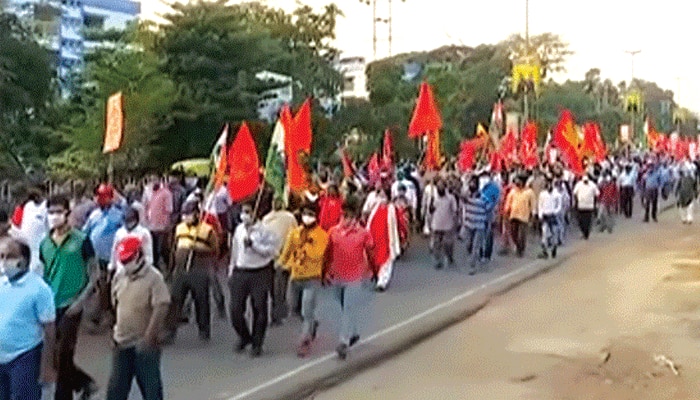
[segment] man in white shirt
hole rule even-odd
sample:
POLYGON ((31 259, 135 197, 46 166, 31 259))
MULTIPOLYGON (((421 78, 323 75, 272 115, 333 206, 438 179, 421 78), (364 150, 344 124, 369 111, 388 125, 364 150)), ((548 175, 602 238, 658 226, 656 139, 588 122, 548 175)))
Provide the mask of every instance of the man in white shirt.
POLYGON ((540 193, 538 201, 538 217, 541 222, 542 232, 542 254, 538 257, 544 259, 549 258, 550 250, 552 258, 556 258, 559 239, 557 236, 558 230, 558 217, 561 212, 563 204, 562 200, 562 196, 560 192, 554 189, 551 179, 547 179, 544 190, 540 193))
POLYGON ((150 231, 141 224, 138 211, 134 207, 129 207, 125 212, 125 218, 124 225, 116 231, 112 252, 112 256, 107 270, 119 272, 124 267, 117 260, 117 254, 116 249, 118 244, 122 242, 127 236, 133 236, 138 238, 141 243, 141 251, 147 265, 153 265, 153 241, 150 231))
POLYGON ((589 238, 592 225, 592 220, 595 210, 596 204, 596 200, 599 195, 599 188, 590 179, 588 175, 584 175, 582 180, 576 184, 573 191, 573 195, 578 215, 579 226, 585 240, 589 238))
POLYGON ((620 188, 620 204, 621 210, 624 215, 628 219, 632 217, 633 209, 634 188, 637 180, 637 171, 633 164, 627 163, 623 165, 623 169, 619 176, 618 181, 620 188))
MULTIPOLYGON (((278 248, 276 254, 278 256, 288 235, 298 224, 296 218, 290 211, 286 210, 282 199, 277 198, 273 202, 273 210, 262 218, 262 225, 267 229, 275 234, 280 239, 278 248)), ((271 325, 276 326, 282 324, 283 319, 288 316, 287 301, 286 295, 290 272, 275 263, 275 270, 271 295, 272 299, 271 325)))
POLYGON ((241 209, 241 223, 235 229, 231 245, 231 261, 229 267, 229 286, 231 294, 231 322, 240 339, 237 348, 237 352, 243 352, 248 346, 252 345, 251 357, 259 357, 262 353, 262 347, 268 322, 268 295, 273 285, 273 262, 279 251, 281 239, 255 219, 253 208, 250 204, 244 204, 241 209), (246 305, 250 297, 253 314, 252 332, 250 332, 245 317, 246 305))

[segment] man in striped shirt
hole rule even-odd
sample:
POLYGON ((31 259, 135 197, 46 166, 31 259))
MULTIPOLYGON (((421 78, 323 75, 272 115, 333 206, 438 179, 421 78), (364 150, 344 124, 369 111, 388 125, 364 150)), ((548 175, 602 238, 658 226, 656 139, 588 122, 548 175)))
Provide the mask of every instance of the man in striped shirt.
POLYGON ((463 200, 461 203, 462 225, 462 237, 465 239, 469 256, 469 274, 473 276, 476 272, 476 268, 486 236, 486 230, 490 215, 488 204, 488 200, 484 198, 479 190, 479 182, 478 177, 474 176, 469 181, 467 189, 463 194, 463 200))

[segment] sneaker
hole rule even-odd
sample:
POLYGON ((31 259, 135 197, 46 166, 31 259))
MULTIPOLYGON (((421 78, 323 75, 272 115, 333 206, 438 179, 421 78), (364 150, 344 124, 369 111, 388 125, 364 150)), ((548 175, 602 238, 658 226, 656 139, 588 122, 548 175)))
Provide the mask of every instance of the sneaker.
POLYGON ((336 351, 340 360, 344 360, 347 358, 348 346, 347 344, 341 343, 336 347, 336 351))
POLYGON ((310 351, 310 347, 311 343, 309 340, 304 340, 297 348, 297 356, 301 358, 303 358, 307 357, 310 351))
POLYGON ((259 358, 262 354, 262 346, 253 346, 250 354, 252 359, 253 358, 259 358))

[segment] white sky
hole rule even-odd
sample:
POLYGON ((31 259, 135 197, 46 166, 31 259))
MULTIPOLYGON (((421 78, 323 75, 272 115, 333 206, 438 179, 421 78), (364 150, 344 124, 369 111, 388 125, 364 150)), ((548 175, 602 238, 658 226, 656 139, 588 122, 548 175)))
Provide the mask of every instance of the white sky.
MULTIPOLYGON (((556 79, 560 80, 568 78, 580 80, 588 69, 596 67, 601 69, 602 79, 609 78, 616 84, 631 77, 631 56, 625 50, 642 50, 635 58, 635 77, 656 82, 663 88, 676 91, 676 102, 695 111, 700 111, 700 59, 695 48, 699 34, 695 31, 700 17, 700 3, 688 0, 667 0, 662 2, 619 0, 530 0, 530 35, 547 32, 559 34, 575 53, 569 60, 566 66, 568 73, 556 79)), ((484 43, 497 43, 513 33, 525 33, 525 0, 474 1, 468 0, 393 0, 393 54, 419 50, 429 50, 447 44, 474 46, 484 43)), ((335 0, 346 16, 338 21, 336 46, 347 56, 365 56, 369 62, 372 58, 372 7, 355 0, 335 0)), ((152 15, 161 8, 158 0, 141 0, 144 17, 152 15)), ((266 0, 267 5, 289 9, 294 8, 295 0, 266 0)), ((378 0, 378 17, 388 17, 388 0, 378 0)), ((319 8, 330 0, 303 0, 305 4, 319 8)), ((378 58, 388 55, 386 43, 378 43, 378 58)))

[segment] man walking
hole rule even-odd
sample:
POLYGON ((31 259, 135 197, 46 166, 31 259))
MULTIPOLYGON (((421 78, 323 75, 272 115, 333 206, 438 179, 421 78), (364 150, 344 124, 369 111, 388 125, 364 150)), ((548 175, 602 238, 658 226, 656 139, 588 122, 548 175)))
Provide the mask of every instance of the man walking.
POLYGON ((654 222, 658 222, 657 220, 658 200, 660 187, 662 186, 662 175, 660 167, 650 161, 647 165, 647 170, 643 178, 644 188, 644 197, 645 213, 643 222, 648 223, 650 215, 654 222))
POLYGON ((44 266, 44 278, 53 291, 56 310, 58 379, 56 389, 56 400, 73 400, 74 393, 82 392, 82 399, 88 400, 98 390, 92 378, 75 365, 74 356, 78 333, 85 303, 88 297, 93 292, 94 281, 90 279, 90 271, 96 271, 95 254, 91 242, 84 233, 71 228, 68 222, 69 208, 69 201, 66 197, 54 196, 47 201, 49 234, 40 244, 40 259, 44 266))
POLYGON ((274 269, 273 262, 278 253, 280 239, 255 218, 253 207, 249 204, 242 205, 240 218, 242 222, 235 229, 231 246, 231 261, 229 267, 229 286, 231 294, 231 323, 240 340, 236 348, 237 352, 243 352, 248 346, 252 344, 251 357, 259 357, 262 353, 262 347, 268 322, 268 295, 272 289, 274 269), (249 329, 245 319, 245 313, 248 300, 250 298, 253 312, 252 333, 249 329))
POLYGON ((158 336, 168 312, 171 297, 162 275, 145 256, 141 239, 135 236, 127 236, 118 243, 115 251, 117 260, 121 266, 112 282, 111 302, 116 312, 116 320, 113 337, 114 347, 112 369, 108 387, 107 400, 127 400, 134 377, 144 400, 160 400, 164 399, 160 368, 160 352, 158 336))
POLYGON ((458 207, 456 199, 451 193, 447 191, 444 181, 439 181, 436 185, 436 195, 429 200, 428 210, 431 217, 430 223, 431 243, 436 263, 434 268, 441 269, 446 258, 450 266, 454 264, 454 241, 457 217, 458 207))
POLYGON ((29 271, 30 258, 30 250, 27 245, 8 237, 2 237, 0 241, 0 302, 2 309, 0 313, 0 399, 17 400, 41 400, 43 384, 48 395, 50 386, 56 383, 56 372, 54 363, 55 321, 55 309, 52 291, 40 276, 29 271))
POLYGON ((623 215, 628 219, 632 217, 633 209, 634 187, 636 183, 637 177, 636 171, 631 163, 626 163, 623 170, 618 179, 618 181, 620 188, 620 204, 623 215))
POLYGON ((694 206, 694 201, 698 194, 697 183, 692 171, 684 166, 681 170, 681 176, 676 190, 677 202, 682 223, 685 224, 692 224, 693 220, 694 206))
POLYGON ((590 180, 588 175, 584 175, 581 181, 576 184, 573 191, 573 195, 577 211, 579 226, 584 239, 588 241, 590 234, 596 205, 596 201, 600 193, 598 187, 590 180))
POLYGON ((505 212, 510 223, 510 232, 516 248, 516 257, 523 258, 527 241, 527 234, 529 223, 534 211, 536 198, 532 189, 525 187, 526 178, 522 176, 516 178, 515 183, 515 187, 510 191, 506 200, 505 212))
POLYGON ((462 229, 463 237, 466 241, 466 245, 469 256, 469 275, 475 275, 477 263, 479 261, 486 236, 486 228, 491 216, 488 209, 488 200, 480 193, 478 179, 475 175, 469 181, 466 193, 464 193, 462 205, 462 229))
POLYGON ((550 178, 545 183, 545 188, 540 194, 538 201, 538 216, 541 222, 542 236, 542 252, 539 258, 545 259, 549 258, 550 253, 552 258, 556 258, 557 254, 557 249, 559 242, 558 231, 559 233, 558 222, 558 217, 562 209, 562 196, 554 187, 550 178))

